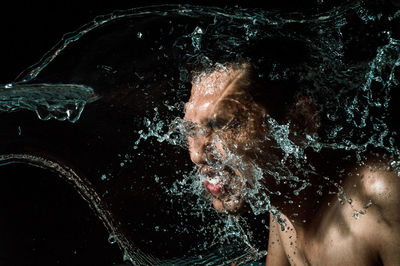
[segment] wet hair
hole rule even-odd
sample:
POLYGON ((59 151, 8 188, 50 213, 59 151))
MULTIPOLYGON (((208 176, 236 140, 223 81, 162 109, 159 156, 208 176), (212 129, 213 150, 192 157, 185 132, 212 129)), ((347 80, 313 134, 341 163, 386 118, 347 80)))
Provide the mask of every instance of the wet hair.
POLYGON ((196 80, 199 76, 210 73, 219 69, 229 69, 243 71, 244 75, 240 81, 240 87, 249 93, 250 99, 249 100, 266 109, 271 117, 272 117, 280 123, 285 123, 291 110, 294 107, 295 103, 300 96, 300 91, 294 82, 290 81, 273 80, 265 79, 251 62, 244 60, 239 60, 241 61, 220 63, 205 69, 193 71, 192 74, 192 80, 196 80))
POLYGON ((259 76, 259 72, 255 68, 254 66, 251 66, 248 71, 249 71, 249 75, 250 83, 248 90, 253 100, 258 104, 266 108, 271 116, 279 122, 284 124, 287 115, 293 107, 296 101, 300 94, 294 82, 287 81, 283 81, 271 80, 265 79, 259 76))
POLYGON ((280 38, 266 38, 253 42, 247 43, 239 47, 236 54, 231 53, 227 55, 220 51, 204 54, 191 66, 192 80, 202 73, 210 73, 222 67, 246 70, 246 89, 250 94, 256 103, 266 108, 271 116, 280 123, 284 123, 299 98, 304 94, 299 83, 298 71, 295 70, 309 57, 309 53, 304 43, 295 40, 280 38), (286 72, 285 77, 277 78, 272 75, 277 67, 283 72, 285 68, 291 70, 286 72))

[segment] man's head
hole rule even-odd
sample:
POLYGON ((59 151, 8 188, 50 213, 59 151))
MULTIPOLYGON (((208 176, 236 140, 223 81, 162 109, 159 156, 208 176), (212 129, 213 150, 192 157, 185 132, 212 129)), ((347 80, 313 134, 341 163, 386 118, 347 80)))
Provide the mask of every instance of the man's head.
MULTIPOLYGON (((241 64, 231 64, 224 67, 220 67, 211 72, 199 74, 192 82, 191 96, 185 107, 185 118, 191 125, 191 129, 188 135, 189 150, 191 159, 199 168, 204 180, 205 188, 210 194, 214 207, 221 211, 238 212, 244 205, 247 191, 254 183, 260 173, 257 169, 262 169, 281 155, 270 135, 270 126, 267 119, 278 110, 290 110, 281 103, 272 101, 279 99, 271 95, 279 95, 278 88, 259 88, 251 65, 247 63, 241 64), (260 104, 260 99, 255 99, 255 95, 261 95, 256 92, 261 89, 268 89, 270 93, 264 93, 265 99, 260 104)), ((304 98, 295 107, 301 105, 304 110, 304 98)), ((285 112, 289 117, 294 112, 285 112)))

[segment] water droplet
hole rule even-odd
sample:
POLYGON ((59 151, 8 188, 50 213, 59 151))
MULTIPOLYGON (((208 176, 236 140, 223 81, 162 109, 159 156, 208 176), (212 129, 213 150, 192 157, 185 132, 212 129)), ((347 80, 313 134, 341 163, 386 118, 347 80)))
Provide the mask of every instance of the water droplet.
POLYGON ((108 239, 108 242, 113 245, 114 244, 117 242, 117 236, 113 235, 110 235, 108 239))
POLYGON ((346 201, 350 204, 352 204, 353 200, 350 198, 346 201))

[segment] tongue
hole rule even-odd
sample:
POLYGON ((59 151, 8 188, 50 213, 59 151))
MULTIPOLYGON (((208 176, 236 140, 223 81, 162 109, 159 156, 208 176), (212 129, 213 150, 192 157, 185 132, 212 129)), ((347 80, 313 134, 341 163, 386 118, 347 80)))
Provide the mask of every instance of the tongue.
POLYGON ((223 184, 222 182, 215 184, 210 183, 209 181, 205 180, 204 183, 205 186, 208 191, 212 194, 216 196, 222 194, 223 190, 223 184))

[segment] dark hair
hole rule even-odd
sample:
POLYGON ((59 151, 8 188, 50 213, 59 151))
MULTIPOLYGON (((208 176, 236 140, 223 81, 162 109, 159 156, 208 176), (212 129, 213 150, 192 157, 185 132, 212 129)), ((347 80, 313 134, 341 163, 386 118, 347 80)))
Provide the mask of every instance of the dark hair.
POLYGON ((260 105, 266 108, 271 116, 279 122, 283 123, 286 118, 288 113, 292 108, 300 94, 300 92, 295 82, 291 81, 271 80, 260 77, 258 72, 254 67, 250 67, 250 72, 249 76, 251 84, 248 89, 254 101, 260 105))
POLYGON ((297 70, 302 64, 309 57, 309 53, 304 42, 297 40, 280 37, 276 38, 265 38, 246 43, 237 47, 237 52, 224 54, 222 51, 208 51, 208 53, 203 53, 188 65, 193 77, 205 72, 208 73, 212 72, 217 68, 223 66, 227 67, 242 68, 246 65, 245 69, 248 73, 248 90, 252 96, 253 100, 267 109, 271 116, 282 123, 287 113, 302 93, 297 70))

